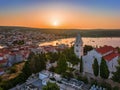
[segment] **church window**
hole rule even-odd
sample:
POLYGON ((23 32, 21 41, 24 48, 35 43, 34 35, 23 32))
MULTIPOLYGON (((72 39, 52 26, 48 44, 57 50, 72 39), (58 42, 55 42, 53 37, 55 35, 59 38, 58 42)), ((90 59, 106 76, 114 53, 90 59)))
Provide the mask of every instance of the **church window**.
POLYGON ((78 43, 76 46, 78 47, 78 43))
POLYGON ((112 64, 112 69, 113 67, 113 62, 112 64))

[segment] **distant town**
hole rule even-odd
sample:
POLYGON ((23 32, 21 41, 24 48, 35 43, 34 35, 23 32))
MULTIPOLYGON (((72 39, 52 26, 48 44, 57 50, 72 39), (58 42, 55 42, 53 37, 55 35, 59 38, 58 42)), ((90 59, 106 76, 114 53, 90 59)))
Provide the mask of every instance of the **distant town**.
POLYGON ((51 90, 119 90, 120 88, 120 79, 119 81, 120 75, 120 46, 114 47, 111 45, 107 45, 96 47, 98 46, 95 47, 91 45, 84 45, 83 46, 84 42, 82 38, 81 33, 76 33, 76 37, 75 41, 70 44, 66 43, 56 43, 56 45, 55 46, 51 45, 46 45, 40 46, 41 43, 52 41, 59 39, 72 37, 74 36, 68 35, 62 34, 64 35, 58 34, 53 34, 46 32, 38 31, 30 30, 32 31, 26 30, 26 31, 18 29, 9 30, 8 28, 5 32, 5 30, 2 31, 3 27, 0 32, 0 90, 50 90, 45 88, 56 88, 51 90))

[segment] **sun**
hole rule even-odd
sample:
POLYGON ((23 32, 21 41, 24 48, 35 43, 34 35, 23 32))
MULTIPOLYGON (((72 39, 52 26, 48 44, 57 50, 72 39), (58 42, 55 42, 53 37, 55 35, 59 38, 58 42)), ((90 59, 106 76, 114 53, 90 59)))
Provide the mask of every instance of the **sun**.
POLYGON ((56 20, 52 22, 52 25, 55 26, 59 26, 59 21, 56 20))

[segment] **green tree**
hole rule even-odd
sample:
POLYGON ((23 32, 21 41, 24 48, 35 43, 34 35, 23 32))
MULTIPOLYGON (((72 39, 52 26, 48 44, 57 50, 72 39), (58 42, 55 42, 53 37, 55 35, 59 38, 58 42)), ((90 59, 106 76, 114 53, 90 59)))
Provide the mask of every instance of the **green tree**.
POLYGON ((47 85, 42 88, 42 90, 60 90, 59 86, 55 83, 52 83, 48 82, 47 85))
POLYGON ((115 73, 114 71, 113 74, 112 80, 113 80, 120 83, 120 64, 120 60, 118 60, 118 64, 119 64, 116 68, 117 69, 115 73))
POLYGON ((54 53, 50 52, 48 53, 47 54, 47 59, 50 60, 50 63, 55 63, 53 62, 58 61, 59 57, 59 53, 54 53))
POLYGON ((28 61, 26 61, 24 66, 22 70, 22 71, 26 77, 29 77, 32 73, 30 67, 30 62, 28 61))
POLYGON ((36 54, 32 53, 34 54, 30 54, 33 56, 29 56, 29 57, 28 61, 26 61, 23 68, 21 73, 16 77, 9 80, 2 82, 4 81, 0 82, 0 87, 4 88, 3 89, 3 90, 7 90, 17 85, 17 84, 25 82, 28 77, 33 73, 38 72, 44 69, 45 69, 46 65, 45 63, 46 59, 45 54, 39 54, 41 55, 36 54), (31 68, 32 67, 34 68, 31 68))
POLYGON ((66 62, 67 60, 64 54, 61 54, 58 60, 57 67, 57 73, 61 74, 66 72, 67 68, 67 63, 66 62))
POLYGON ((97 59, 95 58, 93 65, 93 72, 95 76, 98 76, 99 72, 99 67, 97 59))
MULTIPOLYGON (((40 65, 39 70, 41 71, 45 69, 46 69, 46 62, 47 60, 45 54, 40 54, 39 57, 39 64, 40 62, 39 67, 40 65)), ((37 63, 37 62, 36 61, 36 63, 37 63)), ((37 68, 37 67, 36 66, 36 68, 37 68)))
POLYGON ((80 63, 80 73, 84 72, 83 71, 83 61, 81 56, 80 63))
POLYGON ((30 68, 32 72, 32 73, 36 73, 41 71, 45 69, 46 69, 46 62, 45 64, 46 59, 44 54, 36 54, 30 61, 30 68))
POLYGON ((94 48, 93 47, 89 45, 85 45, 84 48, 83 52, 84 50, 84 54, 88 54, 86 53, 94 48))
POLYGON ((30 60, 34 57, 32 56, 35 56, 35 53, 34 52, 30 52, 28 59, 29 60, 30 60))
POLYGON ((103 79, 107 79, 109 76, 109 70, 105 60, 103 59, 105 58, 102 58, 100 66, 100 75, 103 79))
POLYGON ((26 76, 30 76, 32 73, 36 73, 41 71, 45 69, 46 69, 46 58, 44 54, 32 54, 32 57, 29 57, 29 59, 25 64, 22 71, 26 76))

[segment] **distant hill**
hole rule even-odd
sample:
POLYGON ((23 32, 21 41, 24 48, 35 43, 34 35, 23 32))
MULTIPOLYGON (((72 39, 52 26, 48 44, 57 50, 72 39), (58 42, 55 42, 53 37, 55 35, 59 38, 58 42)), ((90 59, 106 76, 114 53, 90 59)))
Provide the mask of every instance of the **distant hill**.
POLYGON ((75 37, 77 33, 80 33, 82 37, 120 37, 120 29, 49 29, 35 28, 24 27, 20 27, 14 26, 16 27, 12 26, 0 26, 0 32, 3 32, 1 31, 6 32, 7 32, 11 30, 14 30, 18 31, 16 30, 20 31, 19 30, 24 32, 25 31, 39 31, 43 33, 47 33, 59 35, 69 37, 75 37))

